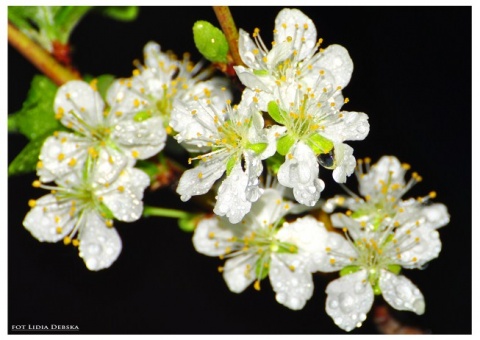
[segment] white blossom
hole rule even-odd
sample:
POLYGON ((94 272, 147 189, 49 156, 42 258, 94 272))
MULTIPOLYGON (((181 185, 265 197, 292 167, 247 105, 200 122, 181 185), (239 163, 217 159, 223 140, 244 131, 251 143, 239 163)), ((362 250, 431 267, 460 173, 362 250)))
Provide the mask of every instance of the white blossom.
POLYGON ((253 204, 251 211, 243 219, 241 223, 233 225, 224 218, 214 217, 203 219, 195 229, 193 241, 196 250, 203 254, 228 259, 220 269, 229 289, 233 292, 240 293, 253 283, 256 290, 260 290, 260 281, 269 275, 271 285, 276 293, 276 301, 293 310, 302 309, 307 301, 313 294, 313 283, 311 274, 326 255, 321 251, 325 246, 327 232, 322 223, 309 216, 298 219, 291 223, 283 222, 282 217, 288 213, 293 206, 291 202, 283 201, 279 192, 273 189, 267 189, 257 202, 253 204))
POLYGON ((55 97, 54 106, 56 116, 63 124, 75 132, 57 132, 46 140, 40 152, 37 174, 42 182, 56 181, 75 173, 81 173, 88 158, 97 164, 93 172, 94 180, 104 184, 114 181, 125 167, 133 165, 137 159, 144 159, 150 157, 160 151, 165 145, 166 134, 164 130, 157 127, 161 125, 161 118, 155 117, 145 120, 136 120, 133 113, 125 109, 122 102, 110 102, 107 108, 98 91, 94 82, 90 85, 82 81, 70 81, 59 88, 55 97))
POLYGON ((258 178, 263 170, 261 160, 270 156, 275 152, 274 148, 268 146, 272 141, 271 135, 264 127, 263 119, 255 104, 253 93, 247 91, 239 105, 231 108, 228 101, 227 110, 220 111, 206 102, 199 100, 188 102, 181 106, 176 106, 172 112, 171 126, 179 133, 174 137, 190 151, 208 152, 191 159, 199 161, 197 166, 184 172, 180 180, 177 190, 183 201, 187 201, 194 195, 200 195, 209 191, 215 182, 226 172, 226 176, 219 188, 214 212, 221 216, 227 216, 231 223, 238 223, 249 210, 252 202, 256 201, 261 194, 258 178), (246 166, 242 168, 242 160, 246 166))
MULTIPOLYGON (((317 41, 317 34, 315 26, 310 18, 297 9, 282 9, 275 19, 274 39, 271 50, 268 50, 260 35, 260 30, 256 28, 253 34, 253 40, 244 30, 240 29, 239 38, 239 53, 246 66, 236 66, 235 70, 242 83, 252 89, 261 91, 259 98, 261 103, 265 104, 274 99, 272 95, 275 87, 280 84, 293 81, 307 87, 345 87, 349 82, 353 69, 353 64, 346 49, 339 45, 332 45, 324 49, 319 49, 322 39, 317 41)), ((262 110, 266 110, 266 106, 261 106, 262 110)))
POLYGON ((72 244, 79 247, 79 255, 83 258, 88 269, 95 271, 109 267, 119 256, 122 246, 121 239, 113 227, 113 218, 126 222, 131 222, 140 218, 143 210, 142 198, 144 189, 149 185, 149 178, 143 171, 132 168, 125 168, 113 182, 106 184, 93 181, 89 178, 81 178, 71 182, 65 181, 59 186, 44 185, 39 181, 34 181, 33 186, 51 190, 51 194, 46 195, 37 200, 30 200, 29 204, 32 208, 23 221, 23 225, 36 238, 42 242, 56 242, 63 239, 65 244, 72 244))

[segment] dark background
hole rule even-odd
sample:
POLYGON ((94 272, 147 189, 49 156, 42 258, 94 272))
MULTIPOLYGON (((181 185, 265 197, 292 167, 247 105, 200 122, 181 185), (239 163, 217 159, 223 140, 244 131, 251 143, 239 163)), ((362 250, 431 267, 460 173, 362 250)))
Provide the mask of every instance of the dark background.
MULTIPOLYGON (((471 265, 471 139, 472 135, 471 114, 471 7, 315 7, 301 8, 315 23, 324 47, 336 43, 347 47, 354 63, 353 77, 343 94, 351 100, 344 110, 367 112, 372 129, 365 141, 350 143, 357 158, 369 156, 375 161, 382 155, 391 154, 408 163, 425 179, 405 196, 415 197, 435 190, 438 195, 435 201, 445 203, 451 215, 451 223, 440 231, 443 247, 440 257, 430 263, 427 270, 406 270, 402 272, 422 290, 426 301, 426 313, 420 317, 408 312, 395 314, 401 321, 416 325, 436 334, 469 334, 472 326, 471 265)), ((9 178, 8 219, 9 264, 8 273, 8 315, 9 333, 12 324, 77 324, 81 333, 234 334, 296 334, 343 333, 324 312, 325 286, 338 275, 315 274, 315 294, 302 311, 291 311, 276 302, 268 280, 263 281, 261 293, 250 287, 243 294, 230 293, 217 270, 220 260, 196 253, 191 242, 191 235, 181 231, 173 220, 152 218, 129 224, 115 223, 124 245, 121 255, 111 268, 98 272, 89 272, 73 247, 38 242, 21 226, 28 209, 28 199, 41 197, 46 191, 31 188, 33 174, 9 178)), ((195 21, 202 19, 218 24, 211 7, 142 7, 139 18, 134 23, 120 23, 90 13, 76 29, 72 37, 74 63, 82 73, 96 75, 107 73, 125 77, 131 75, 133 59, 142 59, 142 48, 150 39, 160 43, 163 50, 172 49, 178 54, 189 51, 196 62, 200 58, 194 47, 191 28, 195 21)), ((9 46, 8 54, 9 70, 9 112, 17 112, 25 98, 33 75, 39 72, 9 46)), ((281 7, 231 7, 237 26, 251 32, 258 26, 265 42, 270 41, 276 15, 281 7)), ((175 193, 166 190, 146 194, 146 202, 152 205, 179 206, 180 201, 175 193)), ((10 162, 27 142, 21 135, 10 135, 8 149, 10 162)), ((330 171, 322 170, 321 175, 327 187, 322 196, 327 197, 342 191, 331 179, 330 171)), ((371 312, 365 324, 351 333, 376 333, 371 312)), ((350 188, 357 189, 353 176, 347 183, 350 188)))

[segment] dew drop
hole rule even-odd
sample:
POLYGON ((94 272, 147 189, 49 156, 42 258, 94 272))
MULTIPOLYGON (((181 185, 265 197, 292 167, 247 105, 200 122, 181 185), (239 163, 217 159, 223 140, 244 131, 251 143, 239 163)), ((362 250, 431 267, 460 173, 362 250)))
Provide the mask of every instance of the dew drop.
POLYGON ((319 163, 324 167, 328 169, 333 169, 335 166, 335 153, 333 148, 331 149, 329 153, 320 154, 317 158, 319 163))

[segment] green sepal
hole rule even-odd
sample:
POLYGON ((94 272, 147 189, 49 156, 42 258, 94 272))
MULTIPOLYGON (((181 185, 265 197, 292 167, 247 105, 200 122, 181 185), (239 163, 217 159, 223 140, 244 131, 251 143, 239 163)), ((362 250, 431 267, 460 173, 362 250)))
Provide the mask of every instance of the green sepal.
POLYGON ((359 271, 361 268, 360 266, 352 265, 348 265, 341 269, 339 273, 340 276, 344 276, 347 275, 352 274, 359 271))
POLYGON ((107 100, 106 98, 108 90, 111 85, 115 80, 115 76, 110 74, 105 74, 97 77, 97 89, 103 100, 106 102, 107 100))
POLYGON ((38 158, 42 147, 45 140, 50 134, 46 134, 30 141, 25 147, 15 158, 10 164, 8 168, 8 176, 28 173, 36 170, 36 166, 38 162, 38 158))
POLYGON ((379 286, 378 282, 372 287, 373 289, 373 291, 375 295, 381 295, 382 293, 380 286, 379 286))
POLYGON ((277 144, 277 151, 280 155, 285 156, 289 151, 294 144, 296 140, 293 136, 287 134, 278 139, 277 144))
POLYGON ((278 173, 280 166, 284 163, 285 159, 285 157, 276 152, 273 156, 266 159, 267 168, 275 175, 278 173))
POLYGON ((150 111, 141 111, 137 113, 136 113, 133 119, 136 122, 141 122, 146 120, 152 117, 152 115, 150 111))
POLYGON ((236 155, 231 155, 227 161, 226 168, 226 175, 229 176, 230 174, 237 162, 238 158, 236 155))
POLYGON ((102 14, 111 18, 115 20, 122 21, 126 22, 135 20, 138 16, 139 10, 138 6, 106 6, 104 7, 94 8, 102 14))
POLYGON ((57 89, 57 86, 45 76, 36 75, 33 79, 26 99, 20 111, 10 115, 8 120, 14 120, 15 126, 20 133, 26 136, 29 140, 33 140, 57 130, 64 129, 55 116, 53 109, 53 104, 57 89))
POLYGON ((316 134, 312 134, 306 141, 306 144, 314 151, 315 155, 324 154, 328 153, 332 150, 334 146, 333 142, 326 138, 320 135, 315 133, 316 134))
POLYGON ((267 254, 262 256, 256 261, 255 268, 255 275, 258 280, 262 280, 267 277, 269 272, 271 259, 269 255, 267 254))
POLYGON ((268 145, 268 143, 256 143, 254 144, 248 143, 246 147, 246 148, 251 150, 258 154, 262 153, 267 147, 268 145))
POLYGON ((227 39, 222 31, 207 21, 200 20, 195 22, 193 26, 193 33, 195 45, 201 54, 208 60, 212 62, 216 62, 227 63, 227 56, 229 49, 227 39))
POLYGON ((181 218, 178 219, 178 225, 181 230, 185 232, 189 232, 190 233, 194 231, 199 221, 198 215, 193 214, 189 214, 188 216, 181 218))
POLYGON ((114 215, 107 205, 102 202, 98 202, 97 208, 100 213, 101 216, 106 219, 113 219, 114 217, 114 215))
POLYGON ((285 125, 285 120, 284 118, 286 114, 286 112, 280 109, 275 101, 270 101, 267 106, 267 110, 271 118, 276 122, 280 124, 285 125))
POLYGON ((400 265, 394 264, 390 264, 392 265, 387 265, 387 270, 388 270, 396 275, 398 275, 401 271, 402 267, 400 265))
POLYGON ((279 242, 271 245, 271 250, 277 253, 290 254, 294 254, 298 253, 298 247, 295 245, 291 243, 285 242, 279 242))
POLYGON ((269 71, 267 70, 260 70, 254 69, 253 71, 254 75, 263 76, 269 75, 269 71))

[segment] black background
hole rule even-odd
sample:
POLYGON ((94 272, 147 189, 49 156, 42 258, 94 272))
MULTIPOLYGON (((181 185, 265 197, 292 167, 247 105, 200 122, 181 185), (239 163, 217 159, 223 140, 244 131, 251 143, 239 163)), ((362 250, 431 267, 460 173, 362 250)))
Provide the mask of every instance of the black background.
MULTIPOLYGON (((346 46, 354 63, 353 77, 343 94, 351 100, 343 109, 350 111, 363 111, 369 115, 371 130, 365 141, 350 143, 357 158, 369 156, 375 161, 384 154, 396 155, 402 162, 408 162, 424 179, 406 197, 424 196, 434 189, 438 194, 436 201, 446 204, 451 215, 451 223, 440 231, 443 247, 439 258, 431 262, 426 270, 403 271, 423 292, 427 305, 425 315, 420 317, 408 312, 396 314, 401 320, 424 328, 435 334, 471 334, 472 299, 471 294, 471 178, 472 173, 471 152, 472 123, 471 108, 471 7, 314 7, 301 8, 315 23, 324 47, 334 43, 346 46)), ((121 255, 111 268, 98 272, 89 272, 73 247, 38 242, 21 226, 28 209, 28 199, 41 197, 46 192, 30 187, 36 176, 32 174, 10 178, 8 196, 8 325, 18 324, 47 325, 53 324, 78 325, 80 333, 115 334, 141 333, 172 334, 298 334, 343 333, 325 313, 325 286, 338 275, 315 275, 315 293, 304 309, 294 312, 277 303, 267 279, 262 285, 262 292, 255 292, 251 286, 242 295, 229 292, 216 268, 222 261, 196 253, 191 242, 191 235, 180 231, 173 220, 152 218, 129 224, 115 223, 124 245, 121 255)), ((76 29, 72 37, 74 63, 82 73, 96 75, 109 73, 124 77, 131 75, 133 59, 142 59, 142 48, 150 39, 160 43, 163 50, 172 49, 178 54, 189 51, 197 62, 200 58, 194 47, 191 29, 194 22, 201 19, 218 24, 211 7, 144 7, 134 23, 120 23, 90 13, 76 29)), ((9 113, 18 110, 26 96, 32 76, 39 72, 9 46, 8 55, 9 113)), ((252 32, 258 25, 265 41, 270 42, 278 7, 231 7, 237 26, 252 32)), ((147 204, 179 207, 181 203, 176 194, 168 190, 145 194, 147 204)), ((8 149, 10 162, 27 142, 21 135, 10 135, 8 149)), ((330 171, 322 170, 321 175, 327 187, 322 196, 327 197, 342 191, 331 179, 330 171)), ((371 312, 364 325, 352 333, 376 333, 371 312)), ((353 176, 347 183, 350 188, 357 189, 353 176)))

